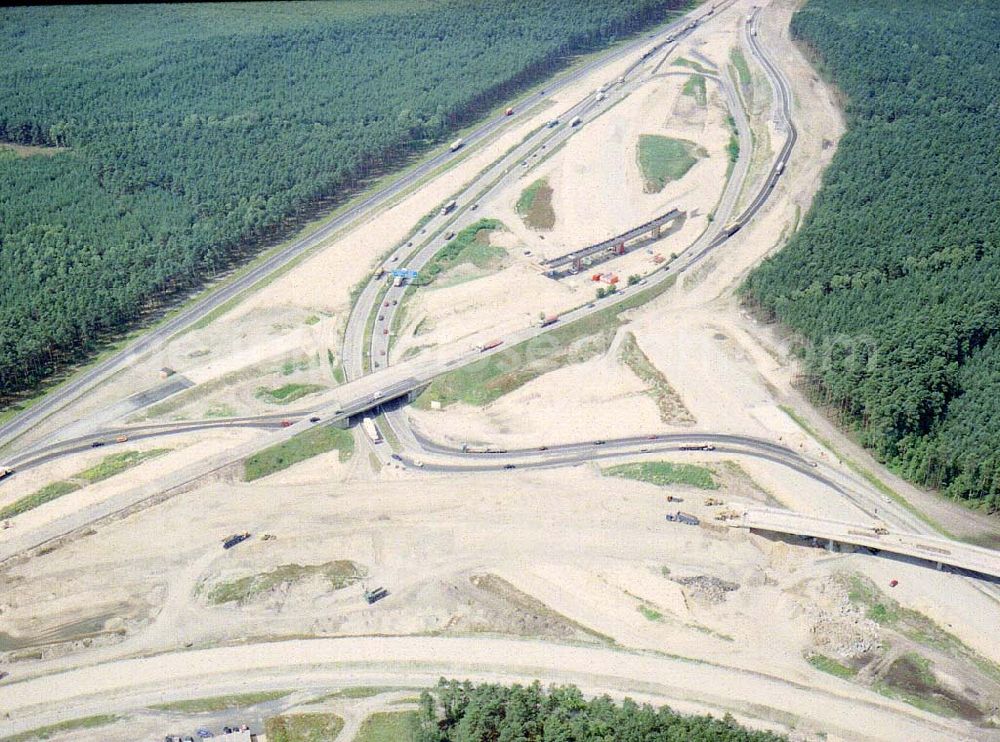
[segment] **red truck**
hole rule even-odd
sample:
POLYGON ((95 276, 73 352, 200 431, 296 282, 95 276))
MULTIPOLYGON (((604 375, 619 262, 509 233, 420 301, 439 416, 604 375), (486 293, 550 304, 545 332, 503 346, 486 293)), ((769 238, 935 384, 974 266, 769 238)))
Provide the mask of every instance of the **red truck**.
POLYGON ((499 346, 505 342, 501 339, 495 339, 479 346, 479 351, 484 352, 490 350, 499 346))
POLYGON ((514 111, 513 107, 508 107, 505 111, 505 116, 509 116, 513 115, 514 111))
POLYGON ((539 327, 546 327, 551 325, 557 322, 560 316, 557 315, 553 314, 544 316, 539 322, 539 327))

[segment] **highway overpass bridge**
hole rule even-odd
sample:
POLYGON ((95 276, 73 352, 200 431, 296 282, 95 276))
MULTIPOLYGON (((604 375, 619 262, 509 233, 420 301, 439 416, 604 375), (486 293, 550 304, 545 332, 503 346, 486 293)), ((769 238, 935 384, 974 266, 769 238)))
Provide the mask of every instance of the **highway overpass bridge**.
POLYGON ((754 508, 746 511, 740 520, 734 521, 733 525, 757 531, 815 538, 826 542, 831 551, 843 544, 859 546, 879 552, 887 552, 929 561, 940 569, 946 566, 1000 579, 1000 552, 938 537, 891 531, 884 527, 844 522, 819 518, 789 511, 769 508, 754 508))
POLYGON ((614 255, 624 254, 629 251, 625 243, 648 234, 650 242, 660 238, 662 229, 664 225, 686 216, 686 213, 676 209, 672 209, 666 213, 628 231, 595 244, 574 251, 559 257, 542 261, 542 265, 549 277, 559 277, 562 269, 568 266, 573 270, 578 271, 583 267, 583 261, 587 258, 604 253, 614 255))

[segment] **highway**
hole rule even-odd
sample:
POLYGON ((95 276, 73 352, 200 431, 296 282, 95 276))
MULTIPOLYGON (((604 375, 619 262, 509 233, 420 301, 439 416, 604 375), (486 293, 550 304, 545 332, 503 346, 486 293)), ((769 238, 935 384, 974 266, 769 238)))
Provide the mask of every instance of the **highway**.
POLYGON ((834 542, 861 546, 880 551, 903 555, 962 569, 1000 579, 1000 552, 929 535, 917 535, 884 529, 868 524, 860 524, 819 518, 791 511, 768 508, 752 508, 735 524, 748 529, 800 536, 807 536, 834 542))
MULTIPOLYGON (((75 375, 68 381, 46 395, 44 399, 0 426, 0 448, 6 446, 32 427, 99 385, 113 374, 136 361, 147 352, 159 347, 175 334, 190 327, 210 313, 280 269, 299 256, 319 245, 337 232, 365 219, 441 166, 492 135, 502 127, 527 115, 533 105, 552 96, 598 68, 649 46, 649 39, 644 35, 605 54, 551 82, 543 92, 516 102, 514 116, 501 116, 485 122, 464 136, 465 146, 457 153, 445 150, 425 160, 394 181, 363 199, 312 233, 296 240, 197 300, 106 359, 75 375)), ((680 21, 670 24, 675 27, 680 21)))

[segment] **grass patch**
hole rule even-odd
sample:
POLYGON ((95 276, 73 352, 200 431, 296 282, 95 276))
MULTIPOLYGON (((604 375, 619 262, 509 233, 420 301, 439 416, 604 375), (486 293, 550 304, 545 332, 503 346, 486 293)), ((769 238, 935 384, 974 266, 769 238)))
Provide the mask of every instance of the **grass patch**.
POLYGON ((692 75, 686 82, 682 89, 682 94, 687 95, 693 98, 699 106, 705 106, 707 102, 706 81, 702 75, 692 75))
POLYGON ((220 605, 233 602, 242 604, 281 585, 291 585, 318 575, 323 577, 329 582, 331 590, 340 590, 355 583, 367 575, 365 568, 349 560, 339 560, 317 565, 303 565, 293 564, 281 565, 270 571, 230 581, 218 583, 212 587, 207 596, 210 603, 220 605))
POLYGON ((362 724, 354 742, 416 742, 417 738, 416 733, 419 713, 411 711, 407 712, 378 712, 367 717, 362 724))
POLYGON ((938 681, 932 670, 932 664, 928 659, 915 653, 906 653, 895 660, 882 677, 874 686, 875 690, 889 697, 898 699, 923 710, 945 717, 960 717, 971 720, 978 720, 982 715, 980 709, 967 699, 943 687, 938 681))
POLYGON ((681 57, 672 63, 675 66, 680 66, 689 68, 701 73, 709 74, 713 71, 695 61, 682 57, 681 57))
POLYGON ((440 250, 435 255, 419 273, 412 285, 427 286, 434 282, 442 273, 459 265, 470 264, 480 269, 491 270, 498 267, 506 252, 501 248, 490 246, 488 237, 490 233, 504 227, 501 221, 494 219, 481 219, 462 230, 440 250))
POLYGON ((336 738, 344 727, 344 721, 338 715, 330 713, 313 713, 272 717, 265 721, 264 730, 268 742, 328 742, 336 738))
POLYGON ((308 358, 301 358, 296 360, 289 360, 284 362, 281 367, 281 374, 286 376, 296 372, 306 370, 315 363, 308 358))
POLYGON ((262 703, 277 700, 290 695, 292 691, 268 691, 193 699, 172 702, 150 706, 150 709, 165 711, 187 713, 202 713, 223 711, 233 709, 250 707, 262 703))
POLYGON ((637 159, 644 178, 644 193, 658 193, 669 182, 682 178, 699 158, 707 155, 704 150, 691 141, 655 135, 644 134, 639 137, 637 152, 637 159))
POLYGON ((142 452, 132 451, 113 454, 106 457, 98 464, 74 475, 70 479, 53 482, 32 493, 0 509, 0 519, 12 518, 80 489, 84 486, 98 482, 116 475, 149 459, 172 450, 164 448, 142 452))
POLYGON ((616 465, 602 469, 602 475, 630 479, 649 483, 659 486, 665 486, 681 484, 703 489, 718 489, 719 485, 714 479, 712 471, 706 467, 688 464, 678 464, 662 461, 644 462, 616 465))
POLYGON ((217 403, 208 408, 204 414, 204 418, 219 418, 236 417, 236 411, 231 405, 223 403, 217 403))
POLYGON ((428 410, 432 401, 440 402, 443 407, 459 402, 477 406, 483 406, 520 387, 539 376, 566 365, 581 362, 607 351, 619 326, 624 322, 622 314, 626 311, 645 304, 668 290, 675 283, 676 277, 672 276, 659 284, 634 293, 619 303, 521 343, 503 351, 434 379, 414 403, 419 408, 428 410))
POLYGON ((90 716, 46 726, 2 738, 2 742, 28 742, 32 740, 46 740, 55 735, 83 729, 90 729, 110 724, 118 721, 121 717, 114 715, 105 714, 90 716))
POLYGON ((341 689, 332 693, 327 694, 309 703, 317 703, 332 699, 358 699, 369 698, 391 692, 402 690, 412 690, 408 687, 388 686, 356 686, 341 689))
POLYGON ((329 426, 322 426, 305 431, 296 435, 284 442, 263 450, 246 459, 244 467, 244 480, 249 482, 287 468, 306 459, 335 450, 340 452, 339 458, 341 462, 348 460, 354 452, 354 439, 350 432, 329 426))
POLYGON ((693 423, 694 419, 683 403, 679 396, 666 379, 640 348, 633 333, 627 332, 620 348, 620 360, 649 387, 647 392, 656 402, 661 420, 666 423, 693 423))
POLYGON ((325 389, 326 386, 315 384, 290 383, 274 389, 269 389, 265 387, 259 387, 255 393, 255 397, 260 400, 273 404, 284 405, 288 404, 301 398, 325 389))
POLYGON ((551 230, 555 221, 555 215, 552 206, 552 200, 553 190, 546 179, 539 179, 530 184, 522 193, 516 204, 517 211, 527 227, 537 230, 551 230))
POLYGON ((646 604, 641 604, 637 606, 637 610, 648 620, 654 622, 664 622, 663 613, 646 604))
POLYGON ((752 81, 750 71, 745 57, 739 48, 735 47, 730 50, 730 60, 733 64, 737 72, 739 83, 748 92, 752 81))
POLYGON ((55 499, 81 488, 80 484, 67 481, 59 481, 48 484, 32 494, 21 498, 10 504, 0 509, 0 519, 11 518, 29 511, 55 499))
POLYGON ((100 463, 81 472, 75 476, 86 481, 87 484, 92 484, 112 477, 138 465, 147 460, 164 454, 172 450, 167 448, 159 448, 146 451, 129 451, 112 454, 104 458, 100 463))
POLYGON ((841 663, 834 659, 818 653, 811 653, 805 657, 807 662, 815 668, 822 671, 840 678, 847 679, 851 679, 857 674, 857 670, 841 663))
POLYGON ((304 320, 304 324, 309 325, 313 325, 318 323, 321 319, 316 315, 311 315, 304 320))

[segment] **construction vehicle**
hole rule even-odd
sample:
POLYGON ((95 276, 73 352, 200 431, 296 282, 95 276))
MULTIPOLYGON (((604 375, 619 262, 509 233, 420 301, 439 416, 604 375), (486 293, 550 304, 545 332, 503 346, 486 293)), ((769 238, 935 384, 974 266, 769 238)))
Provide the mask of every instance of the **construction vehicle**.
POLYGON ((446 215, 452 211, 457 207, 457 200, 452 200, 443 206, 440 211, 440 215, 442 216, 446 215))
POLYGON ((223 548, 227 550, 250 538, 251 534, 248 532, 243 532, 245 533, 232 535, 223 540, 223 548))
POLYGON ((543 317, 539 320, 538 327, 546 327, 551 325, 558 321, 559 317, 558 315, 553 314, 551 315, 547 315, 543 317))
POLYGON ((1 480, 14 474, 15 473, 15 469, 11 467, 0 467, 0 480, 1 480))
POLYGON ((700 520, 695 516, 678 510, 675 514, 669 513, 665 515, 665 520, 672 522, 678 522, 690 525, 694 525, 696 526, 700 524, 700 520))
POLYGON ((706 497, 704 501, 705 506, 713 507, 716 506, 720 506, 724 504, 723 501, 713 497, 706 497))
POLYGON ((388 596, 390 591, 383 587, 379 587, 372 590, 365 589, 364 594, 365 599, 368 604, 372 604, 388 596))
POLYGON ((889 532, 888 529, 882 526, 877 526, 873 528, 873 532, 877 535, 888 535, 889 532))
POLYGON ((452 143, 449 148, 451 152, 454 152, 461 148, 464 144, 464 141, 461 137, 452 143))
POLYGON ((373 443, 377 444, 382 442, 382 437, 372 417, 365 417, 362 421, 362 428, 365 433, 373 443))

